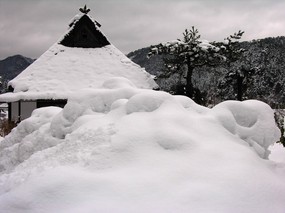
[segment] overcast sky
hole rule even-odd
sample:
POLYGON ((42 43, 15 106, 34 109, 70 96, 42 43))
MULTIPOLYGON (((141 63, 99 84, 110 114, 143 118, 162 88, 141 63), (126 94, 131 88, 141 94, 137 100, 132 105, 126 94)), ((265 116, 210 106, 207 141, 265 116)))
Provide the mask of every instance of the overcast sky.
POLYGON ((86 4, 91 10, 90 15, 94 18, 102 25, 101 29, 110 41, 123 52, 125 53, 164 41, 180 38, 184 29, 193 26, 199 29, 203 39, 220 41, 229 35, 241 29, 245 31, 244 40, 249 40, 267 37, 285 36, 285 0, 84 0, 0 0, 0 60, 12 55, 19 54, 33 58, 37 58, 62 36, 66 31, 70 20, 79 12, 78 9, 86 4))

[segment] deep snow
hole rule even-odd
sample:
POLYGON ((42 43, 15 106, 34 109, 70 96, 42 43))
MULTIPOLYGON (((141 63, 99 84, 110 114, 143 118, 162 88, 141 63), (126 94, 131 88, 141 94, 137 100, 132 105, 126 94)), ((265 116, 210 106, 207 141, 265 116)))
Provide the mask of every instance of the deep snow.
POLYGON ((155 212, 234 212, 285 213, 285 163, 268 159, 270 145, 278 140, 280 133, 274 122, 273 110, 264 103, 252 100, 240 102, 234 101, 224 102, 211 109, 197 105, 191 99, 181 96, 174 96, 164 92, 138 89, 128 80, 120 78, 114 78, 105 82, 101 88, 84 90, 72 95, 64 109, 53 107, 43 108, 35 110, 31 117, 21 122, 0 144, 0 209, 4 212, 155 212))
POLYGON ((269 147, 271 154, 269 155, 269 159, 276 162, 283 163, 285 164, 285 150, 284 146, 280 143, 275 143, 273 146, 269 147))

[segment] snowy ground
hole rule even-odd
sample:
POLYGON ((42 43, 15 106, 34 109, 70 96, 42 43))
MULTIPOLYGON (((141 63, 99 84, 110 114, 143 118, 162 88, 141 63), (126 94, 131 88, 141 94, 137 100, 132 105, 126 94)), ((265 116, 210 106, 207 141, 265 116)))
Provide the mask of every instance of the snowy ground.
POLYGON ((278 140, 280 133, 275 124, 271 107, 259 101, 247 101, 241 102, 231 101, 222 103, 211 109, 205 108, 182 96, 173 96, 168 93, 134 88, 127 80, 114 79, 106 82, 101 89, 81 91, 70 98, 64 109, 52 107, 35 110, 31 118, 25 120, 0 143, 0 210, 5 213, 30 212, 48 213, 53 212, 173 212, 262 213, 285 213, 285 163, 284 158, 280 160, 281 147, 275 145, 272 149, 274 154, 270 155, 268 148, 278 140))
POLYGON ((274 145, 270 147, 271 154, 269 155, 269 159, 276 162, 280 163, 284 163, 285 165, 285 149, 283 145, 279 143, 275 143, 274 145))

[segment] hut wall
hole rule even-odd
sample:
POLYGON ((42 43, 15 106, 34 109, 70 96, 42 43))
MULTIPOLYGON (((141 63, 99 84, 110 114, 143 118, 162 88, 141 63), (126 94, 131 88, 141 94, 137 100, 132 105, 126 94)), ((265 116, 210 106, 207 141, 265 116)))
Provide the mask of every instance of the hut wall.
POLYGON ((22 101, 20 102, 21 106, 20 104, 21 110, 21 120, 23 120, 31 116, 31 115, 33 111, 33 110, 37 108, 37 104, 36 101, 22 101))

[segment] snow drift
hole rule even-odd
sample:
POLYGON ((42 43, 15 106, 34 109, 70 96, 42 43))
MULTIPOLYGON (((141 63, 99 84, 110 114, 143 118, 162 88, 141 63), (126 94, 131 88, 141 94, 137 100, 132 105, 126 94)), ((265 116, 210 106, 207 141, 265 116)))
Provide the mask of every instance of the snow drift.
POLYGON ((164 92, 136 89, 127 79, 115 78, 104 83, 102 88, 81 91, 71 97, 64 109, 50 107, 35 110, 31 117, 19 124, 0 144, 0 209, 4 212, 208 212, 271 212, 280 213, 285 211, 285 174, 284 164, 268 160, 269 146, 278 140, 280 134, 274 122, 273 112, 269 106, 259 101, 230 101, 222 103, 211 109, 200 106, 184 96, 174 96, 164 92))

